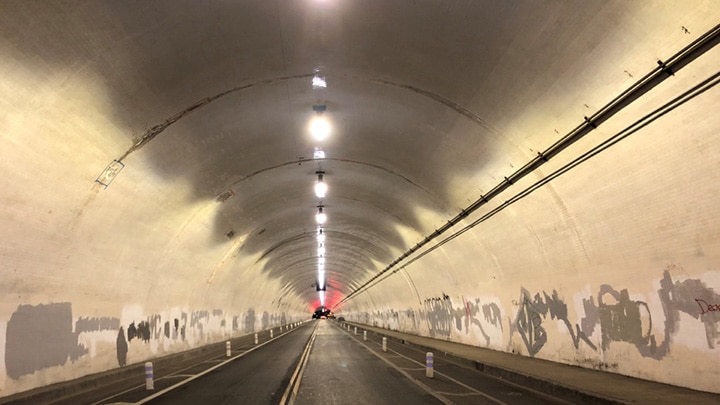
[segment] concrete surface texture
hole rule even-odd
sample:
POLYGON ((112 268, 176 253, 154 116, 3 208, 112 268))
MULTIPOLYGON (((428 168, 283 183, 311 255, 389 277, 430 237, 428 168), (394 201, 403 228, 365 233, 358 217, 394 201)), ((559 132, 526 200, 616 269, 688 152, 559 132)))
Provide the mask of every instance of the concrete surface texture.
POLYGON ((0 205, 0 397, 306 318, 321 304, 356 322, 718 393, 720 328, 720 192, 718 88, 720 6, 717 1, 460 1, 259 0, 195 1, 0 1, 0 205), (332 130, 325 140, 314 139, 307 126, 313 116, 328 119, 332 130), (312 194, 320 172, 330 189, 324 199, 312 194), (328 216, 320 243, 315 215, 320 205, 328 216))

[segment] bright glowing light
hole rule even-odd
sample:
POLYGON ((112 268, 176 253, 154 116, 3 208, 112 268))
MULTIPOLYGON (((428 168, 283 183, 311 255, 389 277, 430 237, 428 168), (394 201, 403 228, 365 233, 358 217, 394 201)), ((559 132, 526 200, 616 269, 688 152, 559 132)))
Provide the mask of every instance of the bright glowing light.
POLYGON ((324 291, 320 291, 319 293, 320 301, 321 305, 324 306, 325 300, 325 293, 324 291))
POLYGON ((313 118, 310 123, 309 129, 312 136, 317 140, 321 141, 325 139, 329 135, 331 130, 330 125, 328 121, 325 117, 318 115, 313 118))
POLYGON ((319 233, 317 236, 317 241, 320 243, 324 243, 325 239, 325 234, 323 233, 319 233))
POLYGON ((320 148, 315 148, 313 156, 314 159, 325 159, 326 156, 324 151, 320 148))
POLYGON ((318 248, 318 255, 320 256, 324 256, 326 250, 324 246, 321 244, 318 248))
POLYGON ((326 195, 328 188, 327 184, 324 182, 322 173, 318 173, 318 179, 316 183, 314 188, 316 196, 319 198, 324 198, 326 195))
POLYGON ((325 258, 323 257, 319 257, 318 260, 319 266, 325 267, 324 266, 325 262, 325 258))
POLYGON ((319 224, 323 224, 325 223, 327 219, 327 215, 323 212, 323 208, 321 205, 319 208, 318 206, 318 211, 316 215, 316 222, 319 224))
POLYGON ((318 74, 317 74, 313 77, 312 81, 312 85, 314 89, 322 88, 326 88, 327 87, 327 83, 324 77, 323 77, 318 74))

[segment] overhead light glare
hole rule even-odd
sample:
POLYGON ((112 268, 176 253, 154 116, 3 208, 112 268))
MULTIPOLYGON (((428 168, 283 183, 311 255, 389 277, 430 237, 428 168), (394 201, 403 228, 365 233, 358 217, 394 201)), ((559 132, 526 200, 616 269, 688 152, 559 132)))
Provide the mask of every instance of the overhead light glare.
POLYGON ((324 181, 323 176, 323 172, 317 172, 318 176, 318 179, 315 185, 315 193, 318 198, 324 198, 326 195, 328 188, 327 184, 324 181))
POLYGON ((323 224, 325 223, 327 219, 327 215, 325 214, 323 208, 325 208, 321 205, 322 206, 318 206, 318 210, 316 216, 316 222, 319 224, 323 224))
POLYGON ((315 148, 313 156, 313 159, 325 159, 326 155, 324 151, 320 148, 315 148))
POLYGON ((325 139, 329 136, 331 130, 330 125, 328 121, 323 115, 317 115, 311 120, 309 128, 311 134, 316 140, 321 141, 325 139))
POLYGON ((318 73, 316 73, 313 78, 312 83, 313 89, 327 88, 327 83, 325 78, 318 73))

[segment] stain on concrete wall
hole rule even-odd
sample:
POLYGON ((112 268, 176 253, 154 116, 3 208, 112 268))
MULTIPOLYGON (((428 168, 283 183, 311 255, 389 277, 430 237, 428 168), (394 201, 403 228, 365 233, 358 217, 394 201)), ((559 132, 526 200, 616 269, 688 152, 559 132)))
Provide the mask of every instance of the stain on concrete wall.
POLYGON ((600 309, 600 319, 602 335, 602 346, 605 350, 609 348, 611 342, 616 341, 628 342, 634 344, 642 352, 655 353, 657 348, 655 338, 652 332, 652 316, 647 303, 640 301, 634 301, 630 299, 628 290, 624 289, 619 292, 608 285, 602 285, 598 294, 598 301, 600 309), (613 300, 609 304, 608 300, 613 300), (648 319, 644 323, 643 319, 648 319))
POLYGON ((120 319, 111 317, 91 318, 85 318, 81 317, 76 321, 75 326, 75 333, 89 332, 109 330, 117 330, 120 326, 120 319))
POLYGON ((77 334, 73 332, 71 303, 54 303, 45 305, 21 305, 12 315, 7 324, 6 334, 5 367, 8 376, 15 379, 45 368, 64 365, 68 360, 74 361, 87 352, 86 348, 78 344, 77 334))
POLYGON ((118 331, 116 342, 116 350, 118 363, 121 368, 127 364, 127 360, 128 344, 126 340, 124 329, 121 326, 118 331))
POLYGON ((255 326, 256 318, 254 309, 249 309, 245 317, 244 324, 244 333, 253 333, 255 330, 255 326))
POLYGON ((519 334, 530 356, 535 356, 544 346, 547 342, 547 332, 544 325, 546 319, 561 321, 566 328, 569 334, 574 347, 578 349, 581 341, 593 350, 597 350, 596 345, 589 338, 592 334, 598 318, 598 311, 595 307, 592 298, 584 301, 584 306, 586 317, 581 320, 580 324, 573 324, 569 319, 567 305, 555 289, 550 296, 543 290, 542 295, 538 293, 533 297, 527 289, 522 288, 519 300, 512 303, 519 307, 514 320, 510 324, 509 334, 508 351, 512 351, 512 340, 515 333, 519 334))
POLYGON ((264 311, 262 316, 262 320, 261 329, 263 330, 268 329, 270 322, 270 314, 266 311, 264 311))
POLYGON ((453 320, 453 312, 452 303, 449 297, 445 293, 440 297, 429 298, 424 300, 424 311, 428 326, 430 336, 450 337, 453 320))

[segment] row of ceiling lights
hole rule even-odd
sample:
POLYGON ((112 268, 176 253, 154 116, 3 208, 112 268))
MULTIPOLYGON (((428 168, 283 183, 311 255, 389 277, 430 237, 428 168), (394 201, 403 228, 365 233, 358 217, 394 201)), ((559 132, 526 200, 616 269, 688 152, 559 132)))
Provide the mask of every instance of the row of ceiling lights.
MULTIPOLYGON (((324 226, 327 220, 327 216, 323 203, 323 199, 327 196, 328 187, 324 179, 325 172, 322 169, 320 162, 318 162, 317 179, 314 186, 315 195, 319 200, 316 213, 317 231, 316 235, 317 243, 317 262, 318 280, 316 286, 319 296, 321 306, 325 306, 325 300, 326 280, 325 273, 326 237, 324 226)), ((309 130, 313 138, 317 141, 323 141, 330 135, 331 129, 330 123, 325 115, 327 108, 325 104, 317 104, 313 106, 313 117, 310 121, 309 126, 309 130)), ((327 88, 327 82, 317 69, 311 83, 314 90, 321 90, 327 88)), ((321 160, 325 158, 325 153, 323 149, 315 147, 314 159, 321 160)))

